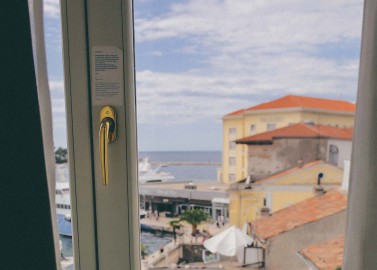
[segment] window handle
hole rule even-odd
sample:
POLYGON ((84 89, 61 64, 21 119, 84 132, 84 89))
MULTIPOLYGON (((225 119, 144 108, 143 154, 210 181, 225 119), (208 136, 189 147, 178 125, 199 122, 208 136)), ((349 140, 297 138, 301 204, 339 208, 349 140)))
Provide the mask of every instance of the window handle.
POLYGON ((99 133, 100 155, 102 182, 104 186, 107 186, 109 181, 108 157, 108 144, 114 142, 116 139, 116 112, 112 107, 108 106, 104 106, 100 112, 100 128, 99 133))

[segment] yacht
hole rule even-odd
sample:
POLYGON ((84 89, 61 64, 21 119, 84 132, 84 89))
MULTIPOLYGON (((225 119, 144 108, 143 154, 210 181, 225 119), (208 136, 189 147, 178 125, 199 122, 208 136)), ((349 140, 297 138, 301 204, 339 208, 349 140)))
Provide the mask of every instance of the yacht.
POLYGON ((72 236, 71 213, 70 192, 69 187, 69 183, 70 182, 67 181, 63 182, 56 182, 55 200, 56 206, 56 213, 57 217, 58 231, 60 235, 68 236, 72 236))
MULTIPOLYGON (((67 164, 60 164, 56 166, 56 174, 57 180, 56 184, 55 197, 56 211, 57 217, 58 231, 60 235, 68 236, 72 237, 71 212, 71 206, 70 197, 69 182, 67 179, 68 172, 68 168, 67 164)), ((165 172, 160 171, 162 166, 162 165, 155 168, 152 168, 148 158, 144 158, 139 161, 139 183, 143 184, 147 183, 172 181, 176 178, 172 174, 165 172)), ((147 211, 140 209, 140 218, 145 217, 147 211)))
POLYGON ((175 177, 171 174, 170 173, 161 171, 161 168, 165 166, 161 165, 160 165, 155 168, 152 168, 148 158, 146 157, 139 160, 139 183, 141 184, 159 182, 165 182, 174 181, 175 177))

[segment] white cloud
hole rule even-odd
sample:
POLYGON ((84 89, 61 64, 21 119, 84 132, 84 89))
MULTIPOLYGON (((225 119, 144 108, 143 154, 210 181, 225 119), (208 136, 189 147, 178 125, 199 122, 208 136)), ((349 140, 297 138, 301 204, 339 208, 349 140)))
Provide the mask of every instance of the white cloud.
POLYGON ((345 38, 357 38, 360 34, 360 17, 362 9, 362 0, 336 0, 328 1, 324 0, 314 1, 286 0, 272 0, 268 1, 260 0, 251 1, 213 0, 208 0, 204 6, 201 0, 193 0, 180 4, 175 4, 167 16, 148 19, 136 18, 136 40, 140 42, 173 37, 189 37, 193 42, 231 52, 243 49, 254 49, 258 51, 280 51, 288 46, 309 46, 331 42, 335 42, 345 38))
POLYGON ((51 80, 50 79, 49 84, 50 91, 56 91, 63 92, 64 90, 64 81, 62 80, 51 80))
POLYGON ((65 99, 63 98, 53 98, 52 101, 52 110, 53 114, 59 114, 59 117, 62 113, 65 114, 65 99))
POLYGON ((44 6, 44 12, 48 17, 55 18, 59 18, 60 16, 60 1, 58 0, 43 0, 44 6))
POLYGON ((237 108, 247 107, 270 97, 282 96, 289 93, 319 96, 331 96, 335 98, 342 94, 351 98, 355 97, 359 60, 346 55, 347 51, 338 57, 331 55, 326 57, 323 53, 325 46, 339 46, 343 44, 359 43, 361 32, 362 0, 319 0, 315 1, 287 0, 256 0, 252 1, 208 0, 205 4, 199 0, 190 0, 172 5, 168 13, 147 19, 142 17, 136 18, 136 44, 147 43, 159 40, 170 40, 179 39, 185 43, 180 49, 182 54, 201 54, 201 65, 185 72, 160 72, 156 70, 141 70, 137 72, 137 83, 139 122, 157 121, 162 117, 190 122, 200 116, 217 118, 237 108))

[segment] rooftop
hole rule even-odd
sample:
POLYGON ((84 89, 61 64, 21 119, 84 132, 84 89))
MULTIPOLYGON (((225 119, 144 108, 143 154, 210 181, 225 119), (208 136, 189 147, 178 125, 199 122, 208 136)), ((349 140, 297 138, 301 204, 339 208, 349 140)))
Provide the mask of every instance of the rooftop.
POLYGON ((352 140, 353 134, 353 128, 343 128, 325 125, 318 125, 303 123, 299 123, 291 125, 285 127, 261 133, 251 136, 243 138, 236 140, 236 143, 243 144, 271 144, 274 139, 283 138, 328 138, 341 139, 352 140))
MULTIPOLYGON (((339 171, 343 171, 342 170, 333 164, 327 162, 322 160, 315 160, 317 161, 312 161, 304 164, 301 166, 297 166, 293 168, 279 172, 266 178, 256 181, 256 184, 260 184, 268 182, 276 182, 273 180, 279 180, 287 176, 291 176, 294 174, 306 171, 312 168, 319 167, 319 168, 323 168, 323 166, 329 167, 335 169, 339 171)), ((307 183, 304 180, 306 179, 300 178, 300 180, 302 179, 302 183, 305 184, 307 183)), ((317 178, 317 174, 315 174, 314 179, 316 182, 317 178)))
POLYGON ((334 190, 332 190, 324 194, 313 197, 283 209, 275 212, 270 216, 260 218, 253 222, 253 226, 256 234, 260 239, 267 239, 288 231, 308 223, 314 222, 345 210, 347 206, 347 195, 334 190))
POLYGON ((244 109, 237 110, 226 115, 226 116, 230 116, 239 115, 247 111, 267 110, 276 109, 299 108, 313 109, 344 112, 355 113, 355 104, 347 101, 319 98, 310 97, 293 95, 288 95, 281 98, 244 109))
POLYGON ((320 270, 333 270, 337 267, 342 265, 344 246, 344 236, 342 235, 332 240, 315 245, 311 246, 299 251, 299 253, 305 260, 309 260, 313 264, 320 270))

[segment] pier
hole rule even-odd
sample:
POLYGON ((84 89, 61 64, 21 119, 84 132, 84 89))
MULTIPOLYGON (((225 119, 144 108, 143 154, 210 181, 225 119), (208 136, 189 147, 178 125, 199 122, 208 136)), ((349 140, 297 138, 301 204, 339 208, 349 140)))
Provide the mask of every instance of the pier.
MULTIPOLYGON (((163 247, 163 251, 160 250, 148 255, 142 260, 141 269, 144 270, 161 270, 165 269, 178 270, 183 268, 186 269, 205 269, 240 270, 245 269, 252 270, 256 270, 260 268, 240 264, 235 257, 220 256, 220 261, 208 262, 207 263, 201 262, 191 262, 183 266, 181 265, 176 265, 179 259, 184 257, 184 250, 189 250, 191 249, 196 256, 202 256, 199 251, 203 249, 203 243, 205 239, 201 234, 196 237, 191 235, 191 225, 183 222, 176 241, 172 241, 163 247)), ((201 231, 205 230, 213 235, 217 234, 230 227, 229 223, 219 227, 212 223, 203 223, 197 227, 201 231)), ((140 221, 151 226, 166 228, 172 219, 164 217, 157 220, 150 218, 143 219, 140 221)))
POLYGON ((167 162, 150 162, 151 165, 156 166, 220 166, 223 164, 220 162, 182 162, 171 161, 167 162))
POLYGON ((223 184, 216 182, 163 182, 161 183, 155 183, 141 184, 139 188, 140 198, 140 205, 142 209, 162 212, 166 213, 167 217, 174 217, 178 216, 188 209, 196 208, 200 208, 207 212, 216 221, 220 215, 224 216, 225 221, 228 219, 229 213, 228 185, 223 184))

